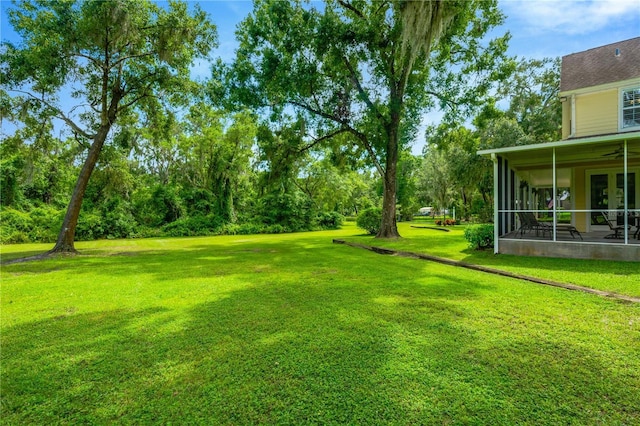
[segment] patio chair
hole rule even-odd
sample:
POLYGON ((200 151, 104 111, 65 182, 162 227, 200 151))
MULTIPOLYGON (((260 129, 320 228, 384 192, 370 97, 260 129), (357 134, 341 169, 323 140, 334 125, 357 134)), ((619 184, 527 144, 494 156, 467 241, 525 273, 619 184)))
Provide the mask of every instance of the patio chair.
POLYGON ((531 231, 535 231, 537 237, 540 231, 542 231, 544 237, 547 231, 551 229, 548 224, 539 222, 538 221, 535 216, 532 212, 518 212, 519 220, 520 218, 521 225, 518 230, 521 238, 525 232, 531 231))
MULTIPOLYGON (((619 225, 615 222, 609 218, 608 213, 602 210, 602 215, 610 229, 613 233, 604 237, 607 239, 614 239, 623 238, 624 234, 621 232, 625 230, 625 225, 619 225)), ((626 230, 631 230, 631 225, 627 225, 626 230)))
MULTIPOLYGON (((533 212, 517 212, 523 224, 520 228, 521 236, 527 230, 536 230, 536 237, 541 229, 544 238, 546 232, 553 233, 553 226, 554 225, 538 221, 533 212)), ((568 224, 555 224, 556 232, 566 232, 570 233, 571 237, 575 239, 576 235, 582 240, 583 239, 580 233, 575 226, 568 224)))

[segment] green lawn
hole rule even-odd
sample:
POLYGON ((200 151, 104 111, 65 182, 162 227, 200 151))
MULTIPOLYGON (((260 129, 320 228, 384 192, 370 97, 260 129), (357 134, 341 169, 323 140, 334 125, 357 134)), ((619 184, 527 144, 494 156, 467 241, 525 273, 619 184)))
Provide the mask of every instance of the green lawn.
POLYGON ((640 297, 640 262, 634 262, 548 258, 504 255, 494 255, 491 250, 479 251, 468 248, 468 244, 463 236, 464 226, 445 227, 449 232, 416 227, 432 226, 431 223, 420 221, 399 223, 399 229, 403 238, 396 241, 377 240, 364 234, 348 236, 345 240, 358 243, 432 255, 500 269, 520 274, 613 292, 640 297))
MULTIPOLYGON (((417 260, 383 255, 330 243, 336 237, 367 243, 375 242, 350 225, 339 231, 298 234, 87 242, 77 244, 82 256, 2 266, 1 311, 1 424, 477 424, 481 425, 640 424, 640 305, 417 260)), ((392 244, 433 254, 492 263, 505 268, 527 269, 516 259, 467 251, 458 230, 449 233, 411 228, 403 223, 401 231, 407 238, 392 244)), ((530 268, 559 280, 595 274, 580 262, 536 260, 530 268)), ((638 291, 638 264, 620 272, 612 261, 599 268, 604 280, 613 277, 634 279, 620 288, 638 291)), ((2 259, 40 252, 50 246, 2 246, 2 259)))

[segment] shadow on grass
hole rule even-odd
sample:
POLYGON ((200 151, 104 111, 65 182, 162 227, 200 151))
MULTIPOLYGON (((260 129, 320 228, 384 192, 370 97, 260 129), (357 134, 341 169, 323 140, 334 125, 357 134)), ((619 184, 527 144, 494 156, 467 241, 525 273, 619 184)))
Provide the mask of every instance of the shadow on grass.
MULTIPOLYGON (((45 320, 2 329, 2 417, 5 424, 109 423, 178 424, 439 424, 452 422, 482 424, 635 423, 639 418, 638 357, 629 348, 626 371, 612 368, 614 340, 597 352, 567 336, 550 333, 554 325, 528 320, 528 310, 542 299, 528 301, 529 305, 499 305, 497 309, 482 308, 498 302, 480 295, 488 285, 476 282, 470 277, 433 273, 426 278, 415 276, 426 269, 397 268, 397 281, 381 282, 374 254, 357 277, 348 275, 346 265, 327 267, 347 254, 325 255, 311 275, 301 271, 277 281, 266 279, 251 288, 231 291, 226 298, 194 304, 185 309, 152 308, 76 314, 72 312, 45 320)), ((192 262, 175 273, 201 275, 193 266, 211 256, 211 248, 201 248, 183 256, 192 262)), ((295 244, 279 250, 268 244, 268 250, 243 255, 260 258, 303 249, 295 244)), ((292 263, 290 256, 274 261, 277 267, 292 263)), ((312 259, 325 250, 308 249, 312 259)), ((221 259, 212 261, 218 266, 226 263, 221 259)))

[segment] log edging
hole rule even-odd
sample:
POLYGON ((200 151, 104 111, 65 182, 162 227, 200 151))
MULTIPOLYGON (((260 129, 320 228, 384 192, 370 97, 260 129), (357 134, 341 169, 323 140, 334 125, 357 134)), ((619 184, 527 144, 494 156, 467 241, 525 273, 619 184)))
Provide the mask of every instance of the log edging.
POLYGON ((419 253, 402 251, 350 242, 339 239, 334 239, 333 244, 341 244, 357 248, 365 249, 379 254, 392 255, 431 261, 443 264, 487 273, 522 280, 529 282, 561 288, 568 290, 583 292, 633 303, 640 303, 640 298, 634 297, 612 292, 608 292, 578 285, 554 281, 530 276, 522 275, 506 271, 450 259, 419 253))

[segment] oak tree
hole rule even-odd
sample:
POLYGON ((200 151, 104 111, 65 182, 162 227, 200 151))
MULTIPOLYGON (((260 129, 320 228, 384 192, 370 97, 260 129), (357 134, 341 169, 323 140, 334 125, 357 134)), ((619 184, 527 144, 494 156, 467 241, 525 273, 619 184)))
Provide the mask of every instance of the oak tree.
POLYGON ((75 252, 74 242, 77 222, 87 185, 109 135, 118 122, 133 115, 151 116, 161 108, 182 103, 191 89, 190 67, 195 59, 206 57, 216 42, 216 33, 206 14, 196 6, 191 13, 185 1, 169 1, 166 8, 148 0, 76 1, 72 0, 21 0, 8 13, 9 21, 21 38, 20 44, 2 43, 0 77, 10 92, 29 102, 36 102, 43 111, 60 119, 70 128, 79 142, 86 150, 86 158, 77 179, 57 241, 51 252, 75 252))
POLYGON ((486 32, 503 21, 495 1, 366 1, 328 0, 320 7, 313 3, 297 1, 260 0, 255 2, 254 11, 239 27, 240 46, 233 68, 240 100, 278 112, 294 111, 303 118, 316 140, 325 140, 348 132, 367 153, 383 180, 383 218, 378 237, 391 238, 399 236, 396 225, 397 167, 400 151, 413 139, 423 112, 437 103, 458 114, 485 97, 501 69, 495 65, 506 49, 507 36, 484 43, 486 32))

